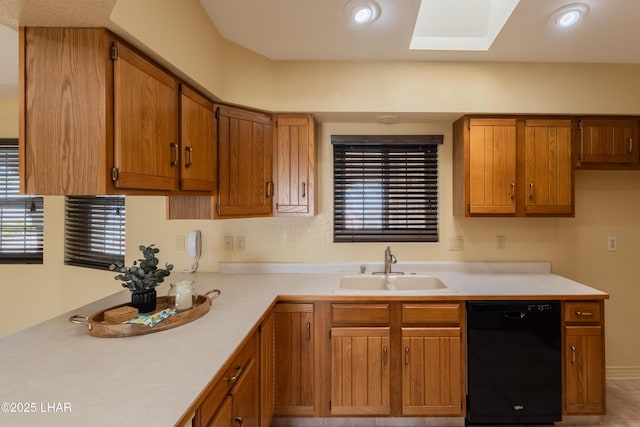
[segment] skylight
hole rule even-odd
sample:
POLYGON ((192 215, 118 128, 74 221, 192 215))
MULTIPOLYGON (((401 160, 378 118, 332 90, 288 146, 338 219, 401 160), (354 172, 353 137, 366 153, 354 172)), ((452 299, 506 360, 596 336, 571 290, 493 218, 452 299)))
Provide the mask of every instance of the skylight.
POLYGON ((488 50, 512 13, 520 0, 422 0, 409 49, 422 50, 457 50, 461 51, 472 50, 488 50))

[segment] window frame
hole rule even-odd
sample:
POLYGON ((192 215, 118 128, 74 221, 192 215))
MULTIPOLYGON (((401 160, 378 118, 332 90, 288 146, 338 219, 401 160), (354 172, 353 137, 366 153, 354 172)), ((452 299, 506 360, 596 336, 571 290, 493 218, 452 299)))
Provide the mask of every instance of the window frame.
POLYGON ((125 258, 126 217, 125 196, 65 196, 64 264, 69 265, 104 270, 108 270, 110 265, 117 263, 124 264, 125 258), (115 214, 108 214, 111 210, 115 210, 115 214), (119 218, 114 216, 119 214, 119 218))
POLYGON ((333 182, 334 227, 333 238, 334 243, 381 242, 439 242, 439 169, 438 146, 443 143, 443 135, 332 135, 334 175, 333 182), (360 185, 362 190, 349 200, 349 191, 360 185), (382 188, 380 200, 376 198, 375 189, 367 183, 382 188), (356 215, 349 215, 349 210, 355 208, 356 215), (381 206, 380 212, 375 211, 377 206, 381 206))
POLYGON ((11 153, 0 156, 7 171, 14 170, 12 174, 0 172, 0 264, 43 264, 44 250, 44 198, 40 196, 26 195, 20 193, 20 155, 19 142, 17 138, 0 138, 0 148, 11 147, 11 153), (20 215, 14 213, 24 205, 24 212, 22 216, 25 221, 20 231, 21 237, 16 238, 6 237, 13 232, 6 224, 4 219, 18 219, 20 215), (11 209, 13 213, 6 214, 5 208, 11 209), (4 251, 7 244, 12 251, 4 251))

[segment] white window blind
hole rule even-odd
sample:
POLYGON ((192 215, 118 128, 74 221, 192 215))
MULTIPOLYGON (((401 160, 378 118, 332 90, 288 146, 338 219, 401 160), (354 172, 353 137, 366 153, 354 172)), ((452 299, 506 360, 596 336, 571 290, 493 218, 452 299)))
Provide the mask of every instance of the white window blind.
POLYGON ((440 135, 370 136, 332 135, 334 155, 334 242, 438 242, 438 146, 444 138, 440 135))
POLYGON ((107 270, 110 264, 115 263, 124 264, 125 246, 125 196, 66 196, 65 201, 65 264, 107 270))
POLYGON ((21 195, 19 191, 19 168, 18 139, 0 139, 0 263, 43 263, 43 197, 21 195))

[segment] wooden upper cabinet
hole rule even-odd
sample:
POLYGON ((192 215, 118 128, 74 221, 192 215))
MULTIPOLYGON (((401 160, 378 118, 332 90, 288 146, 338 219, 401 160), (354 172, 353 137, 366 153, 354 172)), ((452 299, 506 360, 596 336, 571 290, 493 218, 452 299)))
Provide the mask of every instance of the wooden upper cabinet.
POLYGON ((556 119, 516 117, 475 118, 466 116, 453 123, 454 146, 453 150, 454 168, 454 214, 468 216, 572 216, 574 211, 573 169, 572 162, 573 120, 560 118, 556 119))
POLYGON ((610 168, 630 166, 638 166, 640 147, 638 143, 639 134, 638 129, 638 117, 633 118, 582 118, 579 122, 579 140, 576 166, 583 168, 610 168))
POLYGON ((160 190, 176 190, 179 170, 178 105, 178 82, 174 77, 143 58, 119 42, 114 42, 112 57, 114 64, 114 169, 114 187, 119 188, 126 188, 160 190))
POLYGON ((552 215, 572 215, 574 203, 572 156, 572 120, 550 119, 529 119, 524 122, 525 132, 525 183, 526 197, 525 211, 527 215, 535 214, 552 215))
POLYGON ((178 189, 178 80, 122 43, 105 28, 20 28, 20 168, 22 191, 30 194, 59 195, 134 194, 165 194, 178 189))
POLYGON ((183 84, 181 90, 181 132, 180 145, 181 151, 180 174, 180 189, 211 192, 215 191, 216 163, 216 126, 213 103, 203 96, 183 84))
POLYGON ((455 215, 474 216, 512 216, 516 214, 516 171, 516 147, 516 118, 475 118, 465 116, 454 123, 454 211, 455 215))
POLYGON ((279 114, 274 117, 275 125, 274 132, 275 158, 275 179, 274 212, 276 216, 313 216, 315 207, 315 120, 311 114, 279 114))
POLYGON ((516 211, 515 191, 516 187, 516 119, 470 119, 469 124, 469 195, 468 210, 469 214, 515 215, 516 211))
POLYGON ((19 36, 20 144, 20 178, 21 191, 30 194, 55 195, 80 195, 103 194, 111 192, 112 140, 112 97, 113 77, 109 51, 111 39, 108 33, 100 29, 20 28, 19 36))
POLYGON ((270 115, 232 107, 217 105, 216 109, 218 140, 218 197, 215 218, 229 218, 271 216, 274 187, 272 175, 273 166, 272 121, 270 115))

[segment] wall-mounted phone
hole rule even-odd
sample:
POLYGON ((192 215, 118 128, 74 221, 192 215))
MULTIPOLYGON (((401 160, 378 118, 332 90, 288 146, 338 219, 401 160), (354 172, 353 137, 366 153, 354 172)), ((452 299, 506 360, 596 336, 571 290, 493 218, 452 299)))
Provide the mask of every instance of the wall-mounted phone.
POLYGON ((194 230, 189 232, 187 239, 187 251, 189 256, 195 259, 195 260, 190 269, 184 270, 182 272, 188 273, 192 273, 196 271, 198 267, 199 261, 201 254, 201 245, 202 247, 201 238, 201 230, 194 230))

